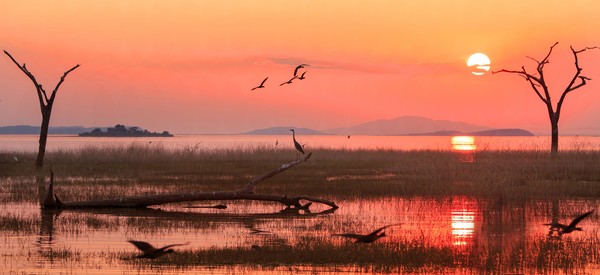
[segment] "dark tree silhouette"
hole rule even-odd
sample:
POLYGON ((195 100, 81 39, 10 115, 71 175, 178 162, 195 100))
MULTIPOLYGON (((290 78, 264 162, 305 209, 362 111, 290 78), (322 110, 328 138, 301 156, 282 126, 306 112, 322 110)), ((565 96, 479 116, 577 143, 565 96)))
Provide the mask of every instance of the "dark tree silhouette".
POLYGON ((49 97, 41 84, 39 84, 33 74, 26 68, 26 64, 20 65, 5 49, 4 52, 29 78, 33 83, 36 89, 39 101, 42 119, 39 142, 39 146, 38 153, 35 164, 36 169, 40 170, 43 168, 49 124, 53 105, 57 91, 65 79, 68 74, 80 66, 79 64, 78 64, 67 71, 62 76, 49 97))
POLYGON ((569 83, 563 91, 559 99, 555 109, 552 102, 550 92, 544 74, 544 66, 549 63, 549 58, 554 48, 559 43, 557 42, 551 46, 547 54, 542 60, 538 60, 528 57, 537 63, 536 73, 529 73, 523 65, 520 70, 512 70, 502 69, 497 71, 493 71, 492 74, 499 73, 508 73, 520 75, 529 83, 531 87, 543 103, 546 105, 551 125, 551 151, 552 157, 556 157, 558 150, 558 124, 562 108, 566 95, 573 91, 586 85, 587 81, 592 79, 580 74, 583 69, 579 66, 578 54, 579 54, 587 50, 598 49, 598 47, 586 47, 580 50, 576 50, 571 46, 570 48, 574 58, 575 71, 569 83))

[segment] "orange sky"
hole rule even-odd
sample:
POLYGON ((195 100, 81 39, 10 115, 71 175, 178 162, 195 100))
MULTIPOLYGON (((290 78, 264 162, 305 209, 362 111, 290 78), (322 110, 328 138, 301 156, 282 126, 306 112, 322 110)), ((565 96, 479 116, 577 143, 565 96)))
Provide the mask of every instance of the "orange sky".
MULTIPOLYGON (((349 126, 377 119, 388 119, 406 115, 461 121, 493 127, 522 128, 544 135, 549 133, 549 123, 545 107, 522 78, 507 74, 473 76, 465 65, 467 57, 474 52, 485 52, 492 61, 492 69, 518 69, 524 64, 532 70, 534 63, 525 56, 542 59, 555 41, 560 42, 546 67, 555 101, 574 70, 572 56, 568 47, 600 46, 600 4, 596 1, 347 1, 171 1, 151 0, 129 1, 6 1, 0 11, 0 48, 8 51, 29 69, 48 90, 55 85, 62 73, 76 64, 82 65, 69 75, 59 92, 52 116, 51 126, 79 125, 88 126, 136 125, 154 131, 168 130, 174 133, 235 133, 274 126, 308 127, 319 130, 349 126), (305 80, 284 86, 278 85, 291 77, 295 66, 301 63, 310 63, 305 80), (268 75, 267 88, 249 91, 268 75)), ((594 80, 567 97, 560 122, 561 134, 600 134, 600 50, 584 52, 580 58, 583 74, 594 80)), ((40 125, 41 117, 32 82, 3 54, 0 58, 0 126, 24 124, 40 125)))

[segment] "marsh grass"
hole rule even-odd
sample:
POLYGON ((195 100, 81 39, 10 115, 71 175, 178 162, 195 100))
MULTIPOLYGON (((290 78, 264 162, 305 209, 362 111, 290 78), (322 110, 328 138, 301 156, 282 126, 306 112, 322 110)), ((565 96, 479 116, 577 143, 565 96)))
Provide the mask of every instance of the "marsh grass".
MULTIPOLYGON (((333 245, 328 241, 322 238, 300 238, 296 244, 292 245, 283 244, 251 247, 219 248, 212 248, 204 250, 181 250, 169 255, 156 259, 153 263, 159 265, 175 266, 179 267, 186 266, 209 265, 239 265, 261 267, 268 267, 305 265, 326 267, 330 269, 337 267, 351 268, 372 272, 394 272, 403 271, 425 267, 432 268, 456 266, 453 262, 453 251, 445 248, 426 247, 417 242, 395 243, 356 244, 348 242, 338 245, 333 245)), ((139 264, 144 264, 146 260, 138 260, 139 264)))
POLYGON ((39 230, 39 220, 37 219, 24 217, 20 215, 10 214, 6 214, 1 216, 0 217, 0 232, 16 234, 31 234, 39 230))
MULTIPOLYGON (((600 196, 600 152, 590 151, 562 151, 554 161, 546 151, 478 151, 474 153, 472 163, 461 162, 460 153, 449 151, 415 151, 316 149, 307 163, 301 165, 258 185, 257 192, 290 194, 294 193, 319 196, 334 196, 339 198, 370 197, 397 195, 404 196, 446 196, 450 195, 493 196, 501 195, 506 198, 595 197, 600 196)), ((210 150, 168 149, 157 146, 132 145, 120 147, 88 147, 47 153, 46 167, 53 169, 56 175, 56 190, 65 201, 104 198, 122 195, 142 195, 168 192, 207 191, 231 191, 242 187, 252 178, 272 170, 282 164, 295 160, 295 151, 268 147, 210 150)), ((33 163, 28 161, 32 156, 15 152, 1 152, 0 157, 0 187, 12 194, 33 182, 33 163), (18 155, 19 162, 11 161, 13 155, 18 155)), ((28 199, 17 196, 12 200, 19 201, 28 199)))
MULTIPOLYGON (((502 254, 492 248, 476 249, 468 251, 463 251, 449 246, 443 247, 432 246, 420 240, 406 240, 399 242, 378 242, 370 244, 356 244, 351 242, 335 243, 323 238, 314 238, 304 237, 293 245, 283 244, 227 248, 214 247, 201 250, 179 250, 175 253, 153 260, 151 264, 159 266, 169 266, 181 268, 203 266, 247 266, 261 268, 288 266, 305 266, 320 267, 324 270, 352 270, 364 272, 398 273, 402 272, 433 273, 444 273, 444 269, 455 271, 467 269, 490 272, 513 273, 552 273, 563 272, 567 274, 584 270, 589 266, 599 265, 600 261, 597 250, 597 238, 581 240, 566 239, 538 238, 529 243, 523 241, 503 249, 502 254)), ((143 265, 148 264, 148 260, 136 259, 134 264, 143 265)), ((123 258, 132 257, 132 254, 126 254, 123 258)))

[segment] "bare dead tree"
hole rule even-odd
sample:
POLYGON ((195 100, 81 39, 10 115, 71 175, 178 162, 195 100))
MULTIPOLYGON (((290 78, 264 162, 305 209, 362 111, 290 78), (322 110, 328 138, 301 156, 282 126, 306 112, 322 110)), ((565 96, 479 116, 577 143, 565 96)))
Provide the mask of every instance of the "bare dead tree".
POLYGON ((303 158, 283 165, 263 175, 259 176, 248 182, 244 188, 236 191, 208 192, 194 192, 163 194, 144 196, 121 197, 102 200, 95 200, 72 202, 62 202, 54 192, 54 175, 52 171, 50 180, 45 197, 41 205, 42 209, 81 209, 104 208, 144 208, 151 206, 180 202, 198 201, 231 200, 249 200, 278 202, 285 205, 288 209, 297 210, 307 210, 312 203, 319 203, 330 206, 333 211, 339 207, 336 204, 328 200, 301 195, 299 196, 287 196, 263 194, 256 194, 254 190, 257 184, 301 163, 306 161, 313 155, 310 153, 303 158), (302 201, 308 201, 304 205, 302 201))
POLYGON ((26 64, 20 65, 5 49, 4 52, 19 68, 22 72, 26 74, 33 83, 36 89, 40 106, 42 116, 42 120, 40 132, 39 145, 38 153, 35 164, 36 169, 40 170, 43 168, 49 124, 52 110, 56 94, 58 90, 64 81, 68 74, 80 66, 79 64, 78 64, 67 71, 62 76, 49 97, 42 85, 38 83, 33 74, 26 68, 26 64))
POLYGON ((541 101, 546 105, 551 125, 551 153, 552 157, 556 157, 558 150, 558 136, 559 132, 558 128, 558 124, 562 108, 566 95, 579 88, 587 84, 587 81, 591 79, 581 74, 582 69, 579 64, 578 54, 593 49, 598 49, 598 47, 586 47, 580 50, 576 50, 571 46, 570 46, 574 59, 575 71, 567 87, 563 90, 555 109, 551 99, 551 94, 546 81, 544 73, 544 66, 549 63, 549 58, 554 48, 559 43, 557 42, 551 46, 547 54, 542 60, 538 60, 531 57, 527 57, 537 63, 536 69, 537 73, 529 73, 523 65, 520 70, 512 70, 502 69, 497 71, 493 71, 492 74, 499 73, 507 73, 516 74, 522 76, 529 84, 541 101))

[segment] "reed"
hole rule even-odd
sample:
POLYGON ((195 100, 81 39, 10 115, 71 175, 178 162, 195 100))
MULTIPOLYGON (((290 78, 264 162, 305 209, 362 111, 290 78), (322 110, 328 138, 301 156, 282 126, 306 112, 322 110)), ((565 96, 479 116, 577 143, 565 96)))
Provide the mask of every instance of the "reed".
MULTIPOLYGON (((257 192, 270 193, 292 193, 343 198, 389 196, 439 196, 458 195, 481 196, 502 196, 506 198, 589 197, 599 197, 600 189, 596 187, 600 181, 600 151, 562 151, 557 159, 551 160, 548 152, 532 151, 477 151, 471 155, 472 162, 462 162, 463 156, 457 152, 424 150, 416 151, 316 149, 310 161, 258 185, 257 192)), ((200 150, 185 148, 174 150, 155 146, 131 145, 118 148, 110 147, 87 147, 80 149, 51 152, 47 155, 46 166, 55 172, 58 192, 64 200, 104 198, 119 195, 134 195, 170 192, 235 190, 244 186, 246 182, 283 164, 295 160, 296 153, 292 150, 269 147, 256 147, 240 149, 200 150)), ((14 152, 0 152, 0 188, 19 189, 34 183, 33 156, 14 152), (12 160, 12 156, 18 154, 19 163, 12 160)), ((19 202, 19 195, 13 199, 19 202)))
MULTIPOLYGON (((347 242, 335 246, 329 241, 322 238, 308 238, 301 238, 295 245, 281 244, 250 247, 214 248, 203 250, 182 250, 170 255, 156 259, 153 263, 157 265, 175 266, 222 265, 230 266, 240 265, 260 267, 295 266, 301 265, 319 266, 325 269, 335 269, 336 267, 358 269, 364 272, 397 272, 426 267, 432 269, 456 266, 453 260, 453 250, 444 248, 428 247, 416 242, 396 243, 375 243, 367 245, 347 242)), ((145 260, 138 260, 143 264, 145 260)))
POLYGON ((36 219, 25 217, 20 215, 10 214, 4 214, 0 216, 0 232, 3 232, 3 235, 8 233, 9 234, 16 234, 18 235, 31 234, 39 230, 39 221, 36 219))

